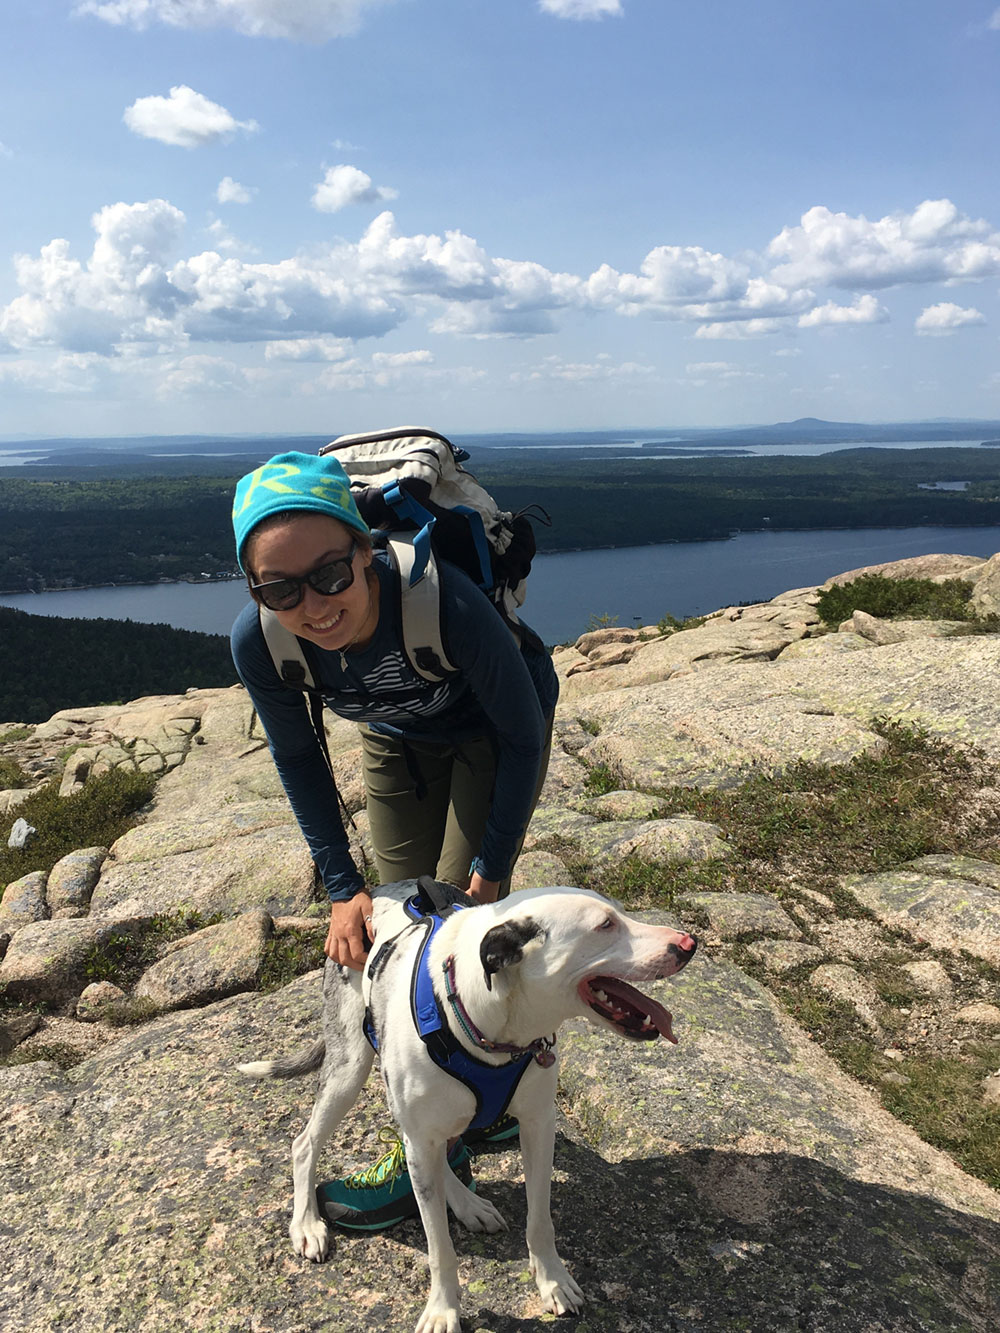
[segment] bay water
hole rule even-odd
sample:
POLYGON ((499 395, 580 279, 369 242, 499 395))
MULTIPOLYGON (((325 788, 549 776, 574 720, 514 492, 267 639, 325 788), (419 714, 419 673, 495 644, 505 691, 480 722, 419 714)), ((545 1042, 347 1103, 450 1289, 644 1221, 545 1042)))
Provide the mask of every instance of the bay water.
MULTIPOLYGON (((821 583, 833 575, 860 567, 933 552, 958 553, 985 558, 1000 550, 1000 527, 916 527, 882 529, 758 532, 737 534, 726 540, 581 551, 541 555, 534 561, 523 618, 550 644, 572 641, 602 617, 618 625, 654 624, 667 613, 679 618, 708 613, 739 601, 766 600, 786 590, 821 583)), ((225 633, 248 598, 244 582, 236 581, 125 586, 0 596, 0 604, 35 614, 63 617, 127 619, 213 633, 225 633)))

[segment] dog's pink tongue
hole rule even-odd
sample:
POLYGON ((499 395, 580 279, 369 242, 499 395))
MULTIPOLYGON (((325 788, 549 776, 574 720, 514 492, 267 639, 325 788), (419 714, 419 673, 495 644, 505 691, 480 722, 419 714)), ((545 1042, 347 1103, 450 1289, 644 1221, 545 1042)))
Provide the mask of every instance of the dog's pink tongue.
POLYGON ((679 1044, 672 1031, 672 1015, 662 1006, 627 983, 617 978, 601 978, 600 987, 610 998, 617 998, 642 1013, 647 1014, 652 1023, 660 1034, 674 1044, 679 1044))

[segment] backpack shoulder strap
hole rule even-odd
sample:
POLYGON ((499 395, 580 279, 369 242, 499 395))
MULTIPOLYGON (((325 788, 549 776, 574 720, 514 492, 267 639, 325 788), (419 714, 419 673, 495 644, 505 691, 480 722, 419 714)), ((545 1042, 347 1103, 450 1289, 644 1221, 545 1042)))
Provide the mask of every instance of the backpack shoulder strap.
POLYGON ((415 534, 401 533, 389 535, 386 546, 399 575, 401 622, 405 652, 414 670, 425 679, 437 683, 458 671, 448 656, 443 641, 440 573, 431 546, 429 529, 415 534))
POLYGON ((316 690, 316 683, 300 640, 289 630, 281 625, 276 615, 266 607, 257 606, 263 636, 276 670, 283 683, 292 687, 305 690, 316 690))
MULTIPOLYGON (((279 677, 284 685, 303 692, 303 702, 306 707, 315 736, 330 774, 334 776, 323 720, 323 701, 301 641, 281 624, 275 614, 266 607, 258 606, 259 621, 265 642, 279 677)), ((347 813, 338 788, 337 795, 343 809, 347 813)))

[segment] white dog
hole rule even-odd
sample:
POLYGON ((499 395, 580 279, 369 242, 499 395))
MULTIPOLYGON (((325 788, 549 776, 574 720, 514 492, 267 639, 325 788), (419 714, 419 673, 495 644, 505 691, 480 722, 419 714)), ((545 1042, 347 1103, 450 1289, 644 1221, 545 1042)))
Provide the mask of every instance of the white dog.
MULTIPOLYGON (((252 1077, 288 1077, 322 1067, 319 1091, 310 1120, 293 1145, 294 1207, 289 1233, 296 1253, 317 1262, 326 1256, 330 1234, 317 1206, 315 1171, 318 1153, 357 1098, 371 1068, 376 1043, 390 1111, 401 1131, 409 1173, 429 1247, 431 1289, 416 1333, 460 1333, 458 1263, 448 1230, 448 1207, 469 1230, 495 1232, 506 1225, 494 1206, 465 1186, 446 1165, 447 1144, 484 1114, 492 1118, 499 1103, 519 1120, 527 1199, 527 1244, 531 1267, 545 1310, 559 1315, 579 1311, 585 1297, 556 1252, 550 1206, 557 1073, 555 1039, 561 1022, 580 1015, 634 1040, 674 1040, 669 1012, 628 984, 670 977, 691 960, 698 942, 690 935, 635 921, 597 893, 566 888, 519 891, 497 904, 444 912, 441 922, 403 906, 418 889, 412 880, 373 891, 376 942, 362 975, 327 961, 324 979, 324 1037, 301 1058, 240 1065, 252 1077), (482 1066, 489 1082, 516 1066, 512 1093, 476 1092, 467 1083, 469 1068, 482 1066), (434 1035, 421 1028, 430 1014, 434 1035)), ((421 888, 440 892, 444 887, 422 878, 421 888)), ((469 902, 448 888, 449 901, 469 902)))

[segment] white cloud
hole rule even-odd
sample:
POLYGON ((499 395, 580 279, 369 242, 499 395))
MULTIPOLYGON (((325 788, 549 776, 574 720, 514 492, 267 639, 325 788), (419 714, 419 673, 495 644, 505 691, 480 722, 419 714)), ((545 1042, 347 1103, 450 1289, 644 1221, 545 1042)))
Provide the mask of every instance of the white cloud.
POLYGON ((179 28, 228 28, 253 37, 278 37, 296 41, 319 42, 355 32, 366 13, 392 0, 81 0, 75 12, 95 16, 116 26, 128 26, 142 30, 157 22, 179 28))
POLYGON ((269 361, 302 362, 334 362, 343 360, 348 356, 350 344, 340 340, 329 338, 303 338, 294 340, 269 342, 265 344, 265 359, 269 361))
POLYGON ((155 392, 159 398, 169 401, 181 396, 212 394, 245 394, 254 387, 256 376, 230 361, 223 358, 201 354, 184 357, 170 364, 157 375, 155 392))
MULTIPOLYGON (((735 259, 694 246, 657 246, 631 274, 602 265, 588 276, 551 270, 536 262, 492 256, 473 238, 456 229, 439 234, 402 234, 391 211, 378 214, 356 243, 341 239, 267 264, 254 259, 218 218, 208 220, 211 249, 178 254, 185 226, 184 214, 163 199, 109 206, 93 217, 96 241, 89 259, 74 259, 67 240, 53 240, 36 255, 15 259, 18 294, 0 313, 0 347, 54 346, 68 351, 122 356, 128 349, 155 346, 175 351, 192 343, 259 342, 301 349, 266 352, 269 361, 316 360, 340 367, 345 358, 329 350, 341 341, 380 336, 416 318, 431 332, 478 338, 538 336, 556 331, 562 316, 610 314, 697 323, 696 340, 741 340, 787 331, 800 316, 802 328, 877 322, 887 314, 873 294, 860 292, 849 305, 818 297, 810 286, 785 285, 751 256, 735 259)), ((837 274, 852 269, 851 255, 840 246, 837 274)), ((966 247, 960 220, 953 219, 950 234, 966 247)), ((925 218, 924 233, 936 236, 933 220, 925 218)))
POLYGON ((740 322, 716 322, 702 325, 696 329, 694 335, 695 339, 718 340, 749 340, 774 334, 786 328, 786 322, 777 318, 755 318, 740 322))
POLYGON ((919 335, 947 335, 953 333, 958 328, 985 324, 986 320, 983 314, 976 308, 963 308, 953 303, 944 302, 925 308, 915 321, 915 329, 919 335))
POLYGON ((140 341, 177 337, 179 311, 188 300, 169 280, 165 266, 180 237, 185 216, 165 200, 129 205, 119 203, 105 207, 91 219, 98 237, 87 267, 70 257, 68 241, 58 238, 42 248, 37 258, 24 255, 15 257, 15 273, 22 293, 0 312, 0 337, 19 347, 50 343, 71 351, 111 353, 121 339, 140 341))
POLYGON ((102 359, 91 354, 71 353, 38 360, 20 360, 8 363, 0 363, 0 385, 6 395, 23 393, 30 398, 37 395, 84 396, 93 393, 100 383, 97 371, 102 359))
POLYGON ((174 146, 193 148, 228 138, 239 129, 251 134, 259 128, 255 121, 238 122, 228 110, 185 85, 171 87, 169 97, 151 96, 139 99, 126 109, 123 118, 128 128, 135 134, 174 146))
POLYGON ((4 142, 0 141, 0 158, 6 158, 8 159, 13 158, 14 154, 12 149, 7 146, 4 142))
POLYGON ((998 8, 993 13, 988 21, 987 27, 992 30, 1000 30, 1000 8, 998 8))
POLYGON ((549 311, 509 309, 483 301, 464 304, 454 303, 448 305, 442 315, 430 323, 431 332, 483 340, 501 338, 527 338, 556 332, 557 324, 549 311))
POLYGON ((341 164, 327 169, 323 181, 317 185, 311 200, 313 207, 319 211, 333 213, 351 205, 366 203, 375 203, 396 198, 398 192, 390 187, 375 187, 369 175, 354 166, 341 164))
POLYGON ((399 235, 393 213, 386 211, 373 220, 359 242, 355 256, 362 271, 381 285, 390 287, 401 293, 435 295, 443 299, 475 300, 495 296, 500 288, 495 263, 473 239, 458 231, 446 232, 444 238, 433 234, 399 235))
POLYGON ((291 258, 274 264, 250 263, 208 251, 179 262, 171 271, 169 279, 186 301, 185 327, 191 337, 204 341, 253 341, 281 339, 308 334, 329 334, 336 337, 361 338, 386 333, 405 319, 405 306, 394 293, 384 294, 351 269, 349 246, 342 252, 333 251, 310 258, 291 258))
POLYGON ((231 232, 225 223, 220 219, 215 218, 210 221, 206 228, 214 246, 220 250, 227 252, 257 253, 256 247, 241 240, 231 232))
POLYGON ((617 16, 623 13, 621 0, 539 0, 539 9, 543 12, 562 18, 582 20, 587 19, 598 19, 610 16, 617 16))
POLYGON ((731 375, 739 372, 739 368, 731 363, 720 361, 700 362, 686 364, 685 372, 690 375, 703 375, 707 374, 720 375, 731 375))
POLYGON ((229 176, 225 176, 220 182, 216 191, 217 202, 221 204, 249 204, 256 193, 256 188, 246 187, 229 176))
POLYGON ((865 294, 855 299, 851 306, 839 305, 832 300, 805 313, 798 319, 798 327, 803 328, 811 328, 834 325, 856 324, 869 324, 887 322, 889 318, 888 312, 872 294, 865 294))
POLYGON ((984 221, 964 217, 948 199, 924 201, 910 214, 892 214, 873 222, 862 216, 854 217, 819 206, 805 212, 798 227, 785 228, 771 243, 767 253, 779 263, 769 274, 773 281, 790 288, 808 285, 877 289, 904 283, 923 283, 986 278, 1000 273, 1000 235, 984 221))
POLYGON ((519 384, 529 384, 542 382, 603 383, 618 381, 634 382, 639 379, 646 380, 656 375, 655 367, 633 362, 615 363, 608 354, 599 354, 593 362, 570 362, 557 355, 548 356, 527 369, 512 372, 510 376, 511 382, 519 384))
POLYGON ((383 368, 402 368, 413 365, 428 365, 433 363, 434 359, 433 355, 428 349, 416 349, 408 352, 396 353, 374 353, 371 358, 372 365, 383 368))
POLYGON ((604 264, 587 279, 587 296, 594 305, 616 308, 625 313, 638 313, 643 310, 657 310, 677 314, 694 302, 702 303, 737 299, 745 293, 750 273, 745 265, 699 247, 665 246, 651 250, 642 263, 638 274, 622 273, 604 264))
POLYGON ((433 368, 433 355, 427 349, 417 349, 409 352, 397 353, 375 353, 366 361, 360 358, 352 358, 329 367, 301 386, 301 391, 311 394, 375 389, 390 390, 399 386, 409 386, 427 381, 444 382, 450 387, 459 382, 467 384, 476 382, 485 376, 485 372, 463 367, 433 368))
POLYGON ((741 380, 758 380, 764 377, 758 372, 749 370, 736 364, 722 361, 698 362, 686 364, 685 371, 688 378, 685 382, 697 387, 702 387, 741 380))

